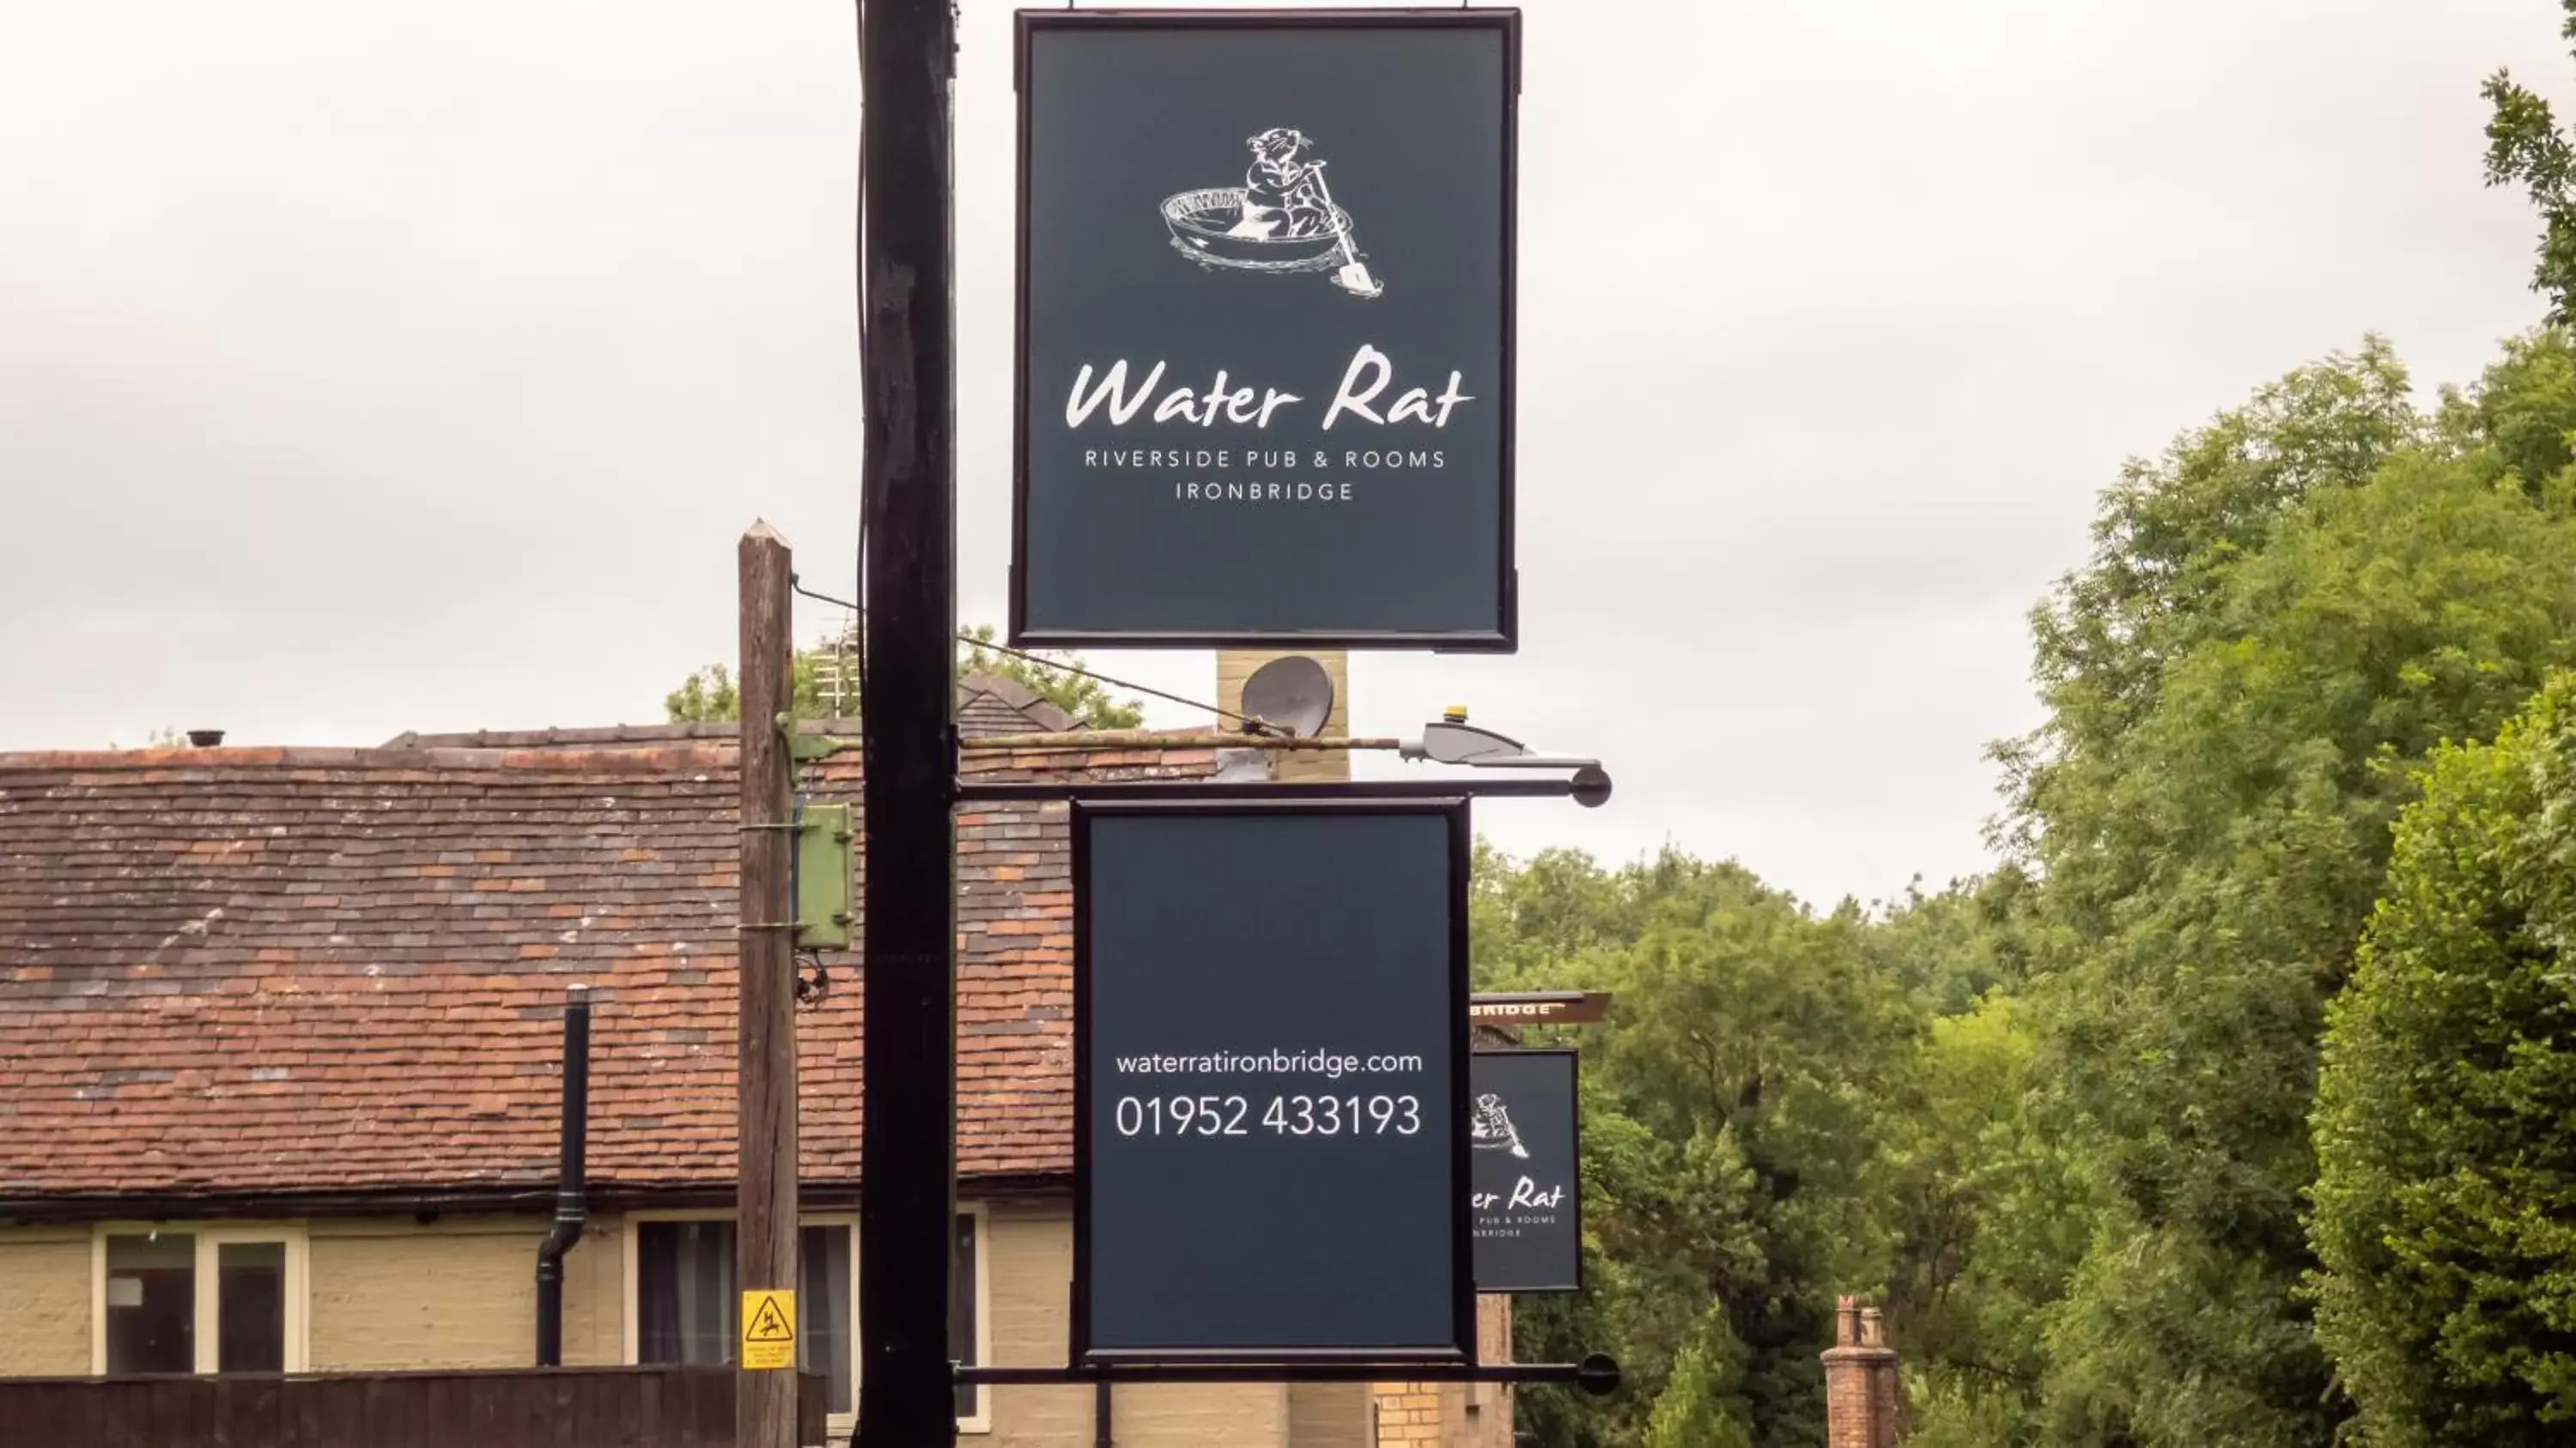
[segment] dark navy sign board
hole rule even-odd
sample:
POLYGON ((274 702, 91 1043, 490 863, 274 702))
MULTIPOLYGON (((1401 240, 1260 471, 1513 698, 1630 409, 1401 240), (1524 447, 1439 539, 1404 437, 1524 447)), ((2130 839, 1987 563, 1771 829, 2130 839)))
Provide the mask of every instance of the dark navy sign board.
POLYGON ((1011 633, 1013 642, 1110 646, 1279 644, 1510 650, 1514 645, 1512 359, 1518 12, 1505 10, 1219 13, 1051 10, 1019 13, 1020 192, 1018 377, 1011 633))
POLYGON ((1577 1055, 1570 1049, 1482 1050, 1473 1055, 1470 1074, 1474 1257, 1477 1288, 1484 1293, 1538 1293, 1582 1290, 1577 1055))
POLYGON ((1471 1361, 1474 1341, 1474 1283, 1468 1215, 1465 887, 1469 833, 1463 800, 1391 803, 1076 804, 1073 823, 1076 927, 1076 1235, 1073 1346, 1076 1362, 1471 1361))

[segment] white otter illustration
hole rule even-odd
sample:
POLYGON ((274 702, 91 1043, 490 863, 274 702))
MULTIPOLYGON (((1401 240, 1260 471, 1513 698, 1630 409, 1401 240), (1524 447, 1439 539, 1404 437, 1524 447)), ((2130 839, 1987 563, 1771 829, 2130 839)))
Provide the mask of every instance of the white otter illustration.
POLYGON ((1333 228, 1332 208, 1322 189, 1321 163, 1303 159, 1310 142, 1301 132, 1285 128, 1272 128, 1246 141, 1255 157, 1246 174, 1246 184, 1239 221, 1228 231, 1229 236, 1267 238, 1302 238, 1325 235, 1333 228))
POLYGON ((1477 1149, 1506 1149, 1516 1158, 1527 1159, 1529 1154, 1518 1135, 1499 1096, 1493 1093, 1485 1093, 1478 1096, 1471 1122, 1470 1144, 1477 1149))
POLYGON ((1331 272, 1333 283, 1351 295, 1372 299, 1385 291, 1356 248, 1352 217, 1334 203, 1325 175, 1326 162, 1314 155, 1315 140, 1297 128, 1271 127, 1245 140, 1253 156, 1240 187, 1208 188, 1171 195, 1160 206, 1173 246, 1202 268, 1271 273, 1331 272))

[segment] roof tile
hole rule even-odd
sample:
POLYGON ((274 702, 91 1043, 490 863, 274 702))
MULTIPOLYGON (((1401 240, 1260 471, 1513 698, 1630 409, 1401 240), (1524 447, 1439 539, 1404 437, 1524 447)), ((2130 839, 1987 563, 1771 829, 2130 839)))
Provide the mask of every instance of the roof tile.
MULTIPOLYGON (((734 750, 697 725, 663 731, 547 731, 580 737, 485 736, 500 748, 427 740, 378 750, 238 749, 0 755, 0 1117, 0 1200, 100 1193, 187 1194, 546 1185, 553 1178, 560 1014, 566 985, 594 986, 591 1178, 606 1188, 716 1184, 734 1173, 736 784, 734 750)), ((966 1176, 1069 1171, 1071 990, 1067 815, 1062 806, 990 804, 963 815, 960 859, 959 1162, 966 1176)), ((858 1176, 860 1003, 852 953, 826 953, 836 990, 800 1020, 802 1175, 820 1184, 858 1176)), ((855 752, 810 768, 806 785, 817 798, 859 800, 855 752)), ((1068 775, 1136 777, 1132 751, 1097 773, 1078 753, 1050 757, 1068 775)), ((1150 774, 1206 775, 1212 754, 1165 755, 1150 774)))

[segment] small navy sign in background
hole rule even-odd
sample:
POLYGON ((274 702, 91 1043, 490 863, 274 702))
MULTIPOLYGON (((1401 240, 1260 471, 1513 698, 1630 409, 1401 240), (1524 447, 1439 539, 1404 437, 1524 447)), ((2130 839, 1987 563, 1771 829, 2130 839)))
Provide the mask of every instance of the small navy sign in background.
POLYGON ((1514 193, 1518 15, 1513 11, 1213 14, 1021 11, 1019 335, 1012 640, 1101 646, 1261 643, 1510 650, 1514 637, 1512 554, 1514 193))
POLYGON ((1278 1360, 1282 1354, 1464 1362, 1472 1352, 1474 1322, 1467 1151, 1459 1111, 1467 1085, 1464 890, 1469 833, 1462 801, 1415 804, 1075 806, 1077 1219, 1074 1349, 1080 1361, 1278 1360))
POLYGON ((1489 1293, 1570 1292, 1582 1289, 1577 1060, 1573 1050, 1500 1050, 1478 1052, 1472 1057, 1470 1114, 1473 1175, 1474 1268, 1478 1290, 1489 1293))

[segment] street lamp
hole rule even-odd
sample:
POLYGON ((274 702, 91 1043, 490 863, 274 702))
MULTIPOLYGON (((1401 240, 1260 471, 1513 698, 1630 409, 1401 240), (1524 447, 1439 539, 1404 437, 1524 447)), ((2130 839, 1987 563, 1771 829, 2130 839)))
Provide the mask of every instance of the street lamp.
POLYGON ((1467 710, 1452 706, 1441 720, 1426 724, 1421 738, 1400 744, 1400 758, 1481 768, 1571 769, 1572 798, 1585 808, 1597 807, 1607 801, 1613 788, 1611 778, 1597 759, 1537 754, 1518 741, 1467 722, 1467 710))

